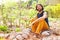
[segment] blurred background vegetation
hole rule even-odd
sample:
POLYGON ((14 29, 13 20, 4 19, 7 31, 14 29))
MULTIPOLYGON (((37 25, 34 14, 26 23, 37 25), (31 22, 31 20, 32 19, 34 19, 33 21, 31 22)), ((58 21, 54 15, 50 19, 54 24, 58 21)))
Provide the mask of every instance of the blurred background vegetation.
POLYGON ((8 28, 15 28, 17 32, 18 30, 19 32, 19 28, 22 27, 26 27, 24 28, 29 27, 29 22, 30 24, 29 20, 35 16, 36 16, 37 12, 35 9, 36 4, 42 4, 44 6, 44 10, 48 12, 49 20, 53 20, 54 19, 55 20, 60 19, 60 0, 52 0, 54 1, 50 0, 0 0, 0 30, 4 31, 5 30, 8 28), (17 27, 17 28, 16 29, 16 27, 17 27), (3 29, 4 28, 6 29, 3 29))

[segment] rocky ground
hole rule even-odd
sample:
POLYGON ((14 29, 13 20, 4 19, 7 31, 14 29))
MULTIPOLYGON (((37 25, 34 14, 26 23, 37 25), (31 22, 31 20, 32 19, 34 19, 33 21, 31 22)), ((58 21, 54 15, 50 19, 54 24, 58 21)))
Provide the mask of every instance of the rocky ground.
POLYGON ((5 33, 1 34, 0 32, 0 36, 4 37, 5 39, 6 40, 60 40, 60 21, 52 21, 54 22, 50 22, 50 29, 52 30, 48 30, 41 33, 42 34, 38 36, 40 37, 35 36, 34 33, 32 33, 30 28, 23 29, 22 32, 16 32, 14 31, 8 34, 3 34, 5 33))
POLYGON ((60 40, 60 34, 54 33, 52 32, 51 34, 50 31, 45 31, 41 33, 43 34, 39 37, 37 37, 34 35, 35 34, 29 31, 31 29, 24 29, 24 31, 20 32, 13 32, 9 34, 5 34, 5 36, 4 36, 6 40, 60 40), (28 31, 27 32, 27 30, 28 30, 28 31))

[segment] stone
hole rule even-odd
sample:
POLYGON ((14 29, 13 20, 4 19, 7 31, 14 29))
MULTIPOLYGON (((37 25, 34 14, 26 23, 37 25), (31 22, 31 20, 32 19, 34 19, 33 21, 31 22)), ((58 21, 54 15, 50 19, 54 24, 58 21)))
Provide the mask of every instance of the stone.
POLYGON ((57 40, 60 40, 60 36, 57 36, 57 40))
POLYGON ((15 37, 13 40, 17 40, 15 37))
POLYGON ((4 36, 7 40, 10 36, 10 34, 5 34, 4 36))
POLYGON ((23 40, 23 39, 22 35, 18 35, 15 37, 19 40, 23 40))
POLYGON ((22 34, 23 39, 24 38, 28 38, 28 35, 26 34, 22 34))
POLYGON ((41 35, 49 36, 50 35, 50 31, 45 31, 41 33, 43 34, 41 35))
POLYGON ((2 33, 0 33, 0 37, 4 37, 4 34, 2 33))
POLYGON ((31 29, 27 28, 28 29, 25 29, 21 32, 28 35, 29 35, 31 29))

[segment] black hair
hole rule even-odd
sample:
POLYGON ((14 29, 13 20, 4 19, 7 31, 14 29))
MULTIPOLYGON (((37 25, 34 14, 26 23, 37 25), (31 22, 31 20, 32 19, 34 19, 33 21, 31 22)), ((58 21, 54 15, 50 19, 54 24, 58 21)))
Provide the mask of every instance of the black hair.
POLYGON ((38 4, 36 6, 36 10, 38 10, 37 7, 39 5, 42 7, 42 11, 44 9, 42 4, 38 4))

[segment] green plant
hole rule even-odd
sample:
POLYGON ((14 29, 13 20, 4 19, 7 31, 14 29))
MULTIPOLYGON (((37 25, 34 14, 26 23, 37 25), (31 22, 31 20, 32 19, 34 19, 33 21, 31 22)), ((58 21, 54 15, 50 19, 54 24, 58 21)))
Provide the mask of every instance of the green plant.
POLYGON ((57 4, 52 6, 50 5, 49 5, 45 7, 45 11, 48 11, 49 15, 49 17, 55 18, 59 18, 60 17, 59 13, 60 15, 60 4, 57 4))
POLYGON ((6 26, 0 25, 0 30, 5 32, 6 30, 7 32, 8 27, 6 26))
POLYGON ((15 32, 16 30, 16 32, 20 32, 20 28, 16 28, 15 32))

